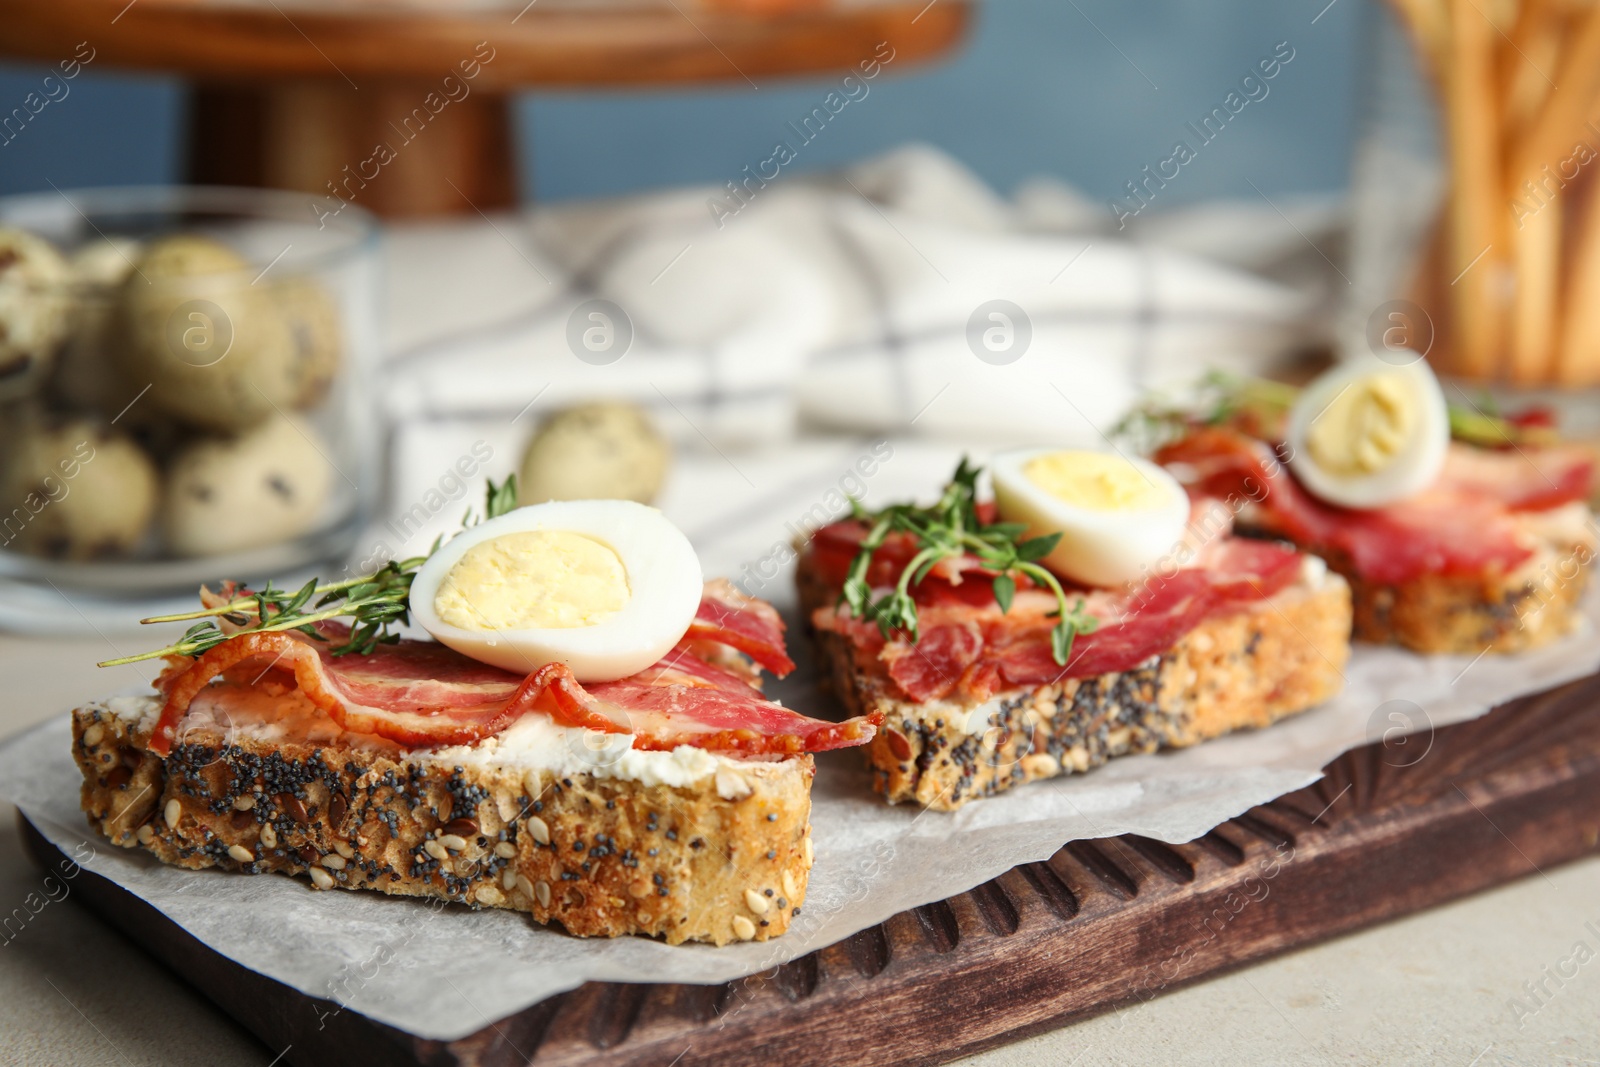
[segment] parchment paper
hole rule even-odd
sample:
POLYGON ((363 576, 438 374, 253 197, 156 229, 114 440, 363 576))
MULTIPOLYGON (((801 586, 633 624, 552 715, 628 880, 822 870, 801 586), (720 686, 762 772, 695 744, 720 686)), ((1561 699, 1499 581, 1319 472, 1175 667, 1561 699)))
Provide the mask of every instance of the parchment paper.
MULTIPOLYGON (((219 953, 330 1004, 306 1011, 352 1010, 426 1038, 458 1038, 585 980, 721 982, 769 969, 913 907, 968 890, 1020 863, 1045 859, 1067 840, 1136 833, 1171 842, 1190 841, 1226 819, 1318 779, 1320 767, 1346 749, 1385 737, 1401 763, 1425 759, 1431 730, 1479 715, 1496 703, 1584 676, 1600 667, 1600 590, 1590 590, 1583 631, 1551 647, 1518 656, 1422 657, 1389 648, 1357 647, 1343 693, 1329 704, 1262 731, 1237 734, 1183 751, 1119 759, 1093 773, 1036 784, 944 814, 888 807, 871 793, 857 753, 828 754, 821 761, 812 799, 816 862, 802 913, 786 935, 762 944, 670 947, 648 939, 582 940, 535 925, 519 914, 387 898, 374 893, 312 892, 302 880, 164 868, 145 853, 115 848, 87 828, 78 804, 79 774, 70 757, 68 719, 60 716, 0 747, 0 795, 13 802, 67 855, 146 900, 219 953)), ((770 529, 760 521, 735 537, 741 548, 703 546, 709 573, 737 574, 737 559, 759 561, 781 531, 783 514, 797 510, 783 493, 770 529)), ((814 676, 805 668, 771 689, 790 706, 823 713, 814 676)), ((785 606, 795 626, 786 574, 759 591, 785 606)), ((894 460, 903 476, 919 466, 904 449, 894 460)), ((816 469, 833 471, 834 450, 816 469)), ((719 537, 740 527, 722 522, 719 537)))

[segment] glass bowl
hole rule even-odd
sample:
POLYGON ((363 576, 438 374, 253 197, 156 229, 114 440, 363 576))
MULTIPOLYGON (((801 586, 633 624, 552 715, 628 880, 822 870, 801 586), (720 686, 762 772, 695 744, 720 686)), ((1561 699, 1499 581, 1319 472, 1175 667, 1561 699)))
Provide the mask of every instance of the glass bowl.
POLYGON ((115 597, 154 597, 188 591, 217 578, 262 579, 348 556, 380 493, 380 442, 372 382, 377 342, 377 227, 370 216, 354 207, 319 218, 306 195, 253 189, 160 187, 55 192, 0 198, 0 581, 115 597))

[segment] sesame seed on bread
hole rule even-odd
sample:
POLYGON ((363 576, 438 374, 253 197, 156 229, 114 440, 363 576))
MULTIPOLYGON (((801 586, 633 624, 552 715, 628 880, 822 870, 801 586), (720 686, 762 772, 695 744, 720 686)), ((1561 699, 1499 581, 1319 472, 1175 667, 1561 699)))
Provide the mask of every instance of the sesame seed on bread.
POLYGON ((217 866, 252 874, 275 872, 302 877, 312 889, 360 889, 517 910, 579 936, 651 935, 671 943, 763 940, 783 933, 803 902, 812 855, 809 820, 813 759, 807 755, 781 759, 735 759, 698 752, 672 779, 620 775, 615 767, 529 768, 456 750, 407 752, 374 738, 346 733, 301 707, 293 690, 272 698, 277 715, 245 714, 243 727, 226 716, 226 687, 213 687, 211 713, 188 725, 169 756, 161 759, 147 745, 159 697, 122 697, 86 705, 73 713, 73 754, 84 776, 81 804, 91 823, 117 845, 144 848, 166 863, 193 869, 217 866))
MULTIPOLYGON (((886 718, 876 737, 863 750, 873 771, 873 787, 892 803, 909 801, 943 812, 1035 780, 1088 771, 1115 757, 1189 745, 1239 729, 1262 727, 1325 701, 1339 690, 1350 649, 1351 607, 1349 584, 1311 560, 1296 584, 1255 605, 1203 621, 1164 653, 1125 671, 1002 692, 979 704, 948 700, 920 703, 905 699, 876 655, 857 649, 843 634, 815 631, 813 635, 832 688, 853 716, 880 710, 886 718)), ((800 561, 798 579, 804 615, 834 602, 838 592, 821 578, 806 556, 800 561)))
MULTIPOLYGON (((1530 557, 1510 572, 1492 571, 1467 575, 1425 574, 1402 583, 1382 583, 1361 577, 1346 554, 1317 545, 1304 548, 1325 558, 1331 568, 1348 579, 1352 589, 1354 639, 1370 643, 1394 643, 1418 652, 1468 654, 1516 652, 1545 645, 1573 631, 1581 615, 1579 610, 1596 554, 1596 533, 1591 513, 1579 502, 1548 510, 1515 513, 1520 536, 1532 551, 1530 557)), ((1240 533, 1271 534, 1251 528, 1246 515, 1240 533)))

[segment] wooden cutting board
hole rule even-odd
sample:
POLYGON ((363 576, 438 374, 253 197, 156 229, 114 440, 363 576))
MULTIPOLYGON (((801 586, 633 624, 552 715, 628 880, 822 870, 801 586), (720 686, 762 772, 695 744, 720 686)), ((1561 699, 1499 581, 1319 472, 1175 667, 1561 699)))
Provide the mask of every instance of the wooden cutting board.
MULTIPOLYGON (((215 1001, 292 1064, 393 1065, 509 1065, 876 1064, 937 1063, 1109 1010, 1274 954, 1453 899, 1596 851, 1600 844, 1600 675, 1509 704, 1476 721, 1349 752, 1327 766, 1324 780, 1229 821, 1193 843, 1172 846, 1134 836, 1068 843, 1046 862, 1023 865, 969 892, 913 910, 762 975, 720 985, 588 983, 452 1043, 422 1040, 281 985, 211 951, 136 897, 86 871, 74 894, 215 1001)), ((25 838, 41 864, 56 862, 61 854, 25 822, 25 838)))

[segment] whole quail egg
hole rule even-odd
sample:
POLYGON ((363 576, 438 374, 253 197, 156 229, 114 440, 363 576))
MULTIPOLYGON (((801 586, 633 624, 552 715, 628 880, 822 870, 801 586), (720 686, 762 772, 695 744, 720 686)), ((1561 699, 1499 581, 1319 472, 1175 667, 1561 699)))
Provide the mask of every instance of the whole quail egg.
POLYGON ((0 227, 0 401, 14 400, 32 394, 47 376, 67 329, 69 271, 65 260, 48 241, 21 230, 0 227))
POLYGON ((121 313, 127 341, 127 377, 152 383, 148 399, 153 407, 197 428, 233 432, 256 424, 292 402, 291 377, 280 370, 292 363, 293 343, 289 326, 267 286, 255 286, 250 265, 236 252, 214 239, 190 235, 166 237, 149 245, 121 287, 121 313))
POLYGON ((159 476, 153 461, 127 436, 91 420, 77 419, 54 425, 41 422, 22 428, 7 440, 0 472, 3 499, 10 507, 3 535, 8 546, 36 555, 77 561, 125 554, 139 542, 152 519, 159 494, 159 476))
POLYGON ((199 556, 248 549, 295 537, 313 528, 331 491, 334 471, 327 458, 328 447, 305 421, 295 416, 276 416, 238 437, 196 441, 177 454, 170 467, 161 523, 169 551, 178 556, 199 556))
POLYGON ((552 500, 621 498, 649 504, 661 490, 670 460, 670 448, 641 409, 628 403, 598 402, 576 406, 553 414, 540 428, 527 447, 519 470, 518 499, 524 505, 552 500))
POLYGON ((72 302, 68 335, 54 366, 51 394, 67 408, 114 417, 138 394, 140 388, 130 388, 125 382, 117 353, 119 339, 114 317, 116 290, 132 272, 140 253, 140 243, 131 237, 97 237, 75 251, 69 261, 72 302))
POLYGON ((73 284, 84 285, 115 286, 124 281, 132 272, 141 252, 142 245, 138 239, 121 235, 99 236, 76 249, 68 260, 73 284))
POLYGON ((323 399, 337 374, 342 356, 342 333, 337 305, 324 287, 312 277, 292 276, 274 285, 272 292, 290 333, 291 345, 285 350, 290 358, 274 367, 272 372, 285 377, 280 387, 289 394, 291 407, 302 410, 316 405, 323 399))

